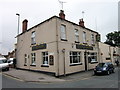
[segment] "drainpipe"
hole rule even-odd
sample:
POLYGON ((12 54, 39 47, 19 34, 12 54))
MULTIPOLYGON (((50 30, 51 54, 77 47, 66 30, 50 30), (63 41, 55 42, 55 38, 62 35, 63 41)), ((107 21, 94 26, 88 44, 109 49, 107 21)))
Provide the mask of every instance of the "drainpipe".
POLYGON ((56 69, 57 67, 56 75, 58 78, 59 74, 59 51, 58 40, 59 40, 58 33, 58 32, 57 19, 56 17, 56 43, 57 55, 57 62, 56 69))
POLYGON ((65 63, 66 65, 65 60, 65 49, 62 50, 63 54, 64 66, 64 76, 66 76, 66 70, 65 63))

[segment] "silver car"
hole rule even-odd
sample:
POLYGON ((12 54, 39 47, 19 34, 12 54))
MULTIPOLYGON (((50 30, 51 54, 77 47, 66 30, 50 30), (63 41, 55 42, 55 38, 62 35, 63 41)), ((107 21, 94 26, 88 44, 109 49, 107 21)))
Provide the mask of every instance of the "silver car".
POLYGON ((6 58, 0 58, 0 71, 5 70, 9 71, 9 65, 6 58))

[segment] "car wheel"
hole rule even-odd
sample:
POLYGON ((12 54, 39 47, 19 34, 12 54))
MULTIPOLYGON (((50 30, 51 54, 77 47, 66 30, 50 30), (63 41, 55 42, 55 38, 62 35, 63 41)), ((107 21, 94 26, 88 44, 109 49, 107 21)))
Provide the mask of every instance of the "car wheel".
POLYGON ((96 75, 96 72, 93 72, 93 75, 96 75))
POLYGON ((112 73, 115 73, 115 70, 113 68, 112 73))
POLYGON ((9 71, 9 68, 6 68, 6 71, 9 71))
POLYGON ((111 74, 110 73, 110 71, 107 71, 107 75, 111 74))

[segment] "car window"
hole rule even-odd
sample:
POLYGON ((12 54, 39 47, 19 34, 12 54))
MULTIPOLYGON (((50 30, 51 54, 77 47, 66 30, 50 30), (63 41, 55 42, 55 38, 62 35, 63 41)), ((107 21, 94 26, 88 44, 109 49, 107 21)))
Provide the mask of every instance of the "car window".
POLYGON ((7 63, 7 60, 5 59, 0 61, 4 62, 2 63, 7 63))
POLYGON ((4 63, 2 62, 4 61, 0 60, 0 64, 4 63))
POLYGON ((108 65, 105 63, 100 63, 96 66, 101 67, 106 67, 108 65))

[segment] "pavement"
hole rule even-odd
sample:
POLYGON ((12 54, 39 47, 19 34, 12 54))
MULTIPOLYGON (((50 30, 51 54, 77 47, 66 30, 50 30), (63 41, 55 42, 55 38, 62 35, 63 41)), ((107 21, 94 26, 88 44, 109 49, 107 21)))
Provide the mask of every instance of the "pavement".
POLYGON ((20 81, 29 82, 42 82, 46 83, 61 82, 69 81, 80 80, 87 79, 93 76, 93 71, 80 72, 80 73, 73 74, 62 77, 57 78, 57 77, 50 75, 38 72, 29 71, 16 69, 10 68, 10 70, 8 71, 3 71, 2 74, 12 78, 16 79, 20 81))

